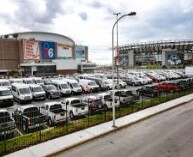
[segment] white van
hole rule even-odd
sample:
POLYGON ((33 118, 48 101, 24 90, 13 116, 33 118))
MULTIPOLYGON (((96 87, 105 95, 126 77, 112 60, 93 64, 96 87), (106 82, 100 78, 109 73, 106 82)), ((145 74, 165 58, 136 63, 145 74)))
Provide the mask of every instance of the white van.
POLYGON ((66 81, 71 89, 71 93, 74 94, 81 94, 82 93, 82 89, 78 82, 78 81, 71 79, 65 79, 67 78, 63 79, 62 80, 66 81))
POLYGON ((29 84, 29 87, 32 93, 34 101, 35 100, 45 100, 46 98, 46 94, 41 85, 35 84, 29 84))
POLYGON ((14 101, 13 96, 10 89, 7 87, 0 87, 0 106, 6 107, 8 104, 8 106, 13 105, 14 101))
POLYGON ((23 80, 19 78, 11 78, 13 79, 9 79, 10 83, 13 84, 11 83, 16 83, 23 84, 23 80))
POLYGON ((81 79, 80 78, 79 83, 83 90, 85 91, 83 92, 98 92, 99 91, 99 87, 96 83, 95 81, 85 79, 81 79), (84 90, 89 90, 87 91, 84 90))
POLYGON ((31 92, 29 86, 25 84, 13 83, 11 88, 13 96, 16 101, 21 104, 22 103, 31 103, 33 99, 32 93, 31 92))
POLYGON ((9 80, 5 79, 0 79, 0 86, 5 87, 9 87, 7 88, 11 89, 11 84, 9 80))
POLYGON ((28 84, 35 84, 32 78, 23 78, 22 81, 23 79, 23 83, 28 84))
POLYGON ((71 90, 66 81, 60 80, 52 80, 52 84, 56 86, 55 87, 59 90, 61 96, 70 96, 71 94, 71 90))
POLYGON ((44 80, 43 82, 42 78, 36 77, 34 77, 33 80, 35 84, 44 85, 44 80))

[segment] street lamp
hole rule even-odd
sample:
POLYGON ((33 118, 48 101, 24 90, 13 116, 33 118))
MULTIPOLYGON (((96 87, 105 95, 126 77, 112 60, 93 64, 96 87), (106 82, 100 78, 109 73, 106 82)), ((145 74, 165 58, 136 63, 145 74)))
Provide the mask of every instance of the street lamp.
POLYGON ((113 114, 112 112, 113 116, 112 114, 113 118, 113 127, 117 127, 115 125, 115 111, 114 96, 114 88, 115 90, 114 83, 114 28, 115 26, 118 22, 120 20, 124 17, 127 16, 135 16, 136 14, 136 12, 130 12, 129 14, 125 14, 118 18, 114 24, 112 28, 112 78, 113 82, 112 97, 112 104, 113 114))
MULTIPOLYGON (((117 74, 117 86, 118 84, 118 63, 119 57, 118 59, 119 55, 118 57, 119 53, 118 55, 119 51, 118 44, 118 21, 117 24, 117 36, 116 34, 117 38, 117 53, 116 60, 117 74)), ((119 14, 121 14, 119 11, 118 13, 114 13, 112 14, 117 16, 116 20, 118 20, 119 14)))

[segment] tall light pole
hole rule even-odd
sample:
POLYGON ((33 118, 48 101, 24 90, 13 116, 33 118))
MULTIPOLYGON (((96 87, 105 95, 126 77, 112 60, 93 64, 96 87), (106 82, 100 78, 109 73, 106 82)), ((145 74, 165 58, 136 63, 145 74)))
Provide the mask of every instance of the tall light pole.
MULTIPOLYGON (((117 53, 116 60, 117 74, 117 85, 118 83, 118 62, 119 58, 117 57, 119 57, 119 53, 118 40, 118 21, 117 23, 117 35, 116 33, 117 39, 117 53)), ((116 20, 118 20, 119 14, 121 14, 119 11, 118 13, 114 13, 112 14, 117 16, 116 20)))
POLYGON ((118 18, 114 24, 112 28, 112 78, 113 82, 112 97, 112 107, 113 113, 112 111, 113 116, 112 114, 113 120, 113 127, 116 127, 115 122, 115 110, 114 95, 114 88, 115 90, 114 84, 115 86, 114 81, 114 28, 115 26, 118 22, 120 20, 124 17, 127 16, 135 16, 136 14, 136 12, 130 12, 129 14, 125 14, 118 18))

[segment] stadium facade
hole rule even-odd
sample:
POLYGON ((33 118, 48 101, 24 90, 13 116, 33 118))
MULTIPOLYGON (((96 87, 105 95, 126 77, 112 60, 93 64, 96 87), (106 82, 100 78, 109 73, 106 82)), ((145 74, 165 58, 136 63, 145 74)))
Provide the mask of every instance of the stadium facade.
POLYGON ((74 41, 70 38, 63 35, 53 33, 43 32, 21 32, 23 33, 18 33, 2 35, 0 39, 0 73, 4 74, 10 71, 15 70, 19 71, 23 75, 36 75, 57 74, 55 73, 62 74, 70 74, 78 72, 91 71, 95 69, 96 65, 88 61, 88 47, 81 45, 76 45, 74 41))
POLYGON ((159 64, 163 66, 164 65, 168 65, 173 66, 182 64, 183 65, 192 65, 193 61, 192 63, 193 57, 192 58, 193 50, 193 41, 189 40, 177 40, 173 41, 163 41, 151 42, 137 43, 121 46, 119 46, 119 53, 117 56, 117 61, 121 66, 126 67, 140 66, 147 65, 159 64))

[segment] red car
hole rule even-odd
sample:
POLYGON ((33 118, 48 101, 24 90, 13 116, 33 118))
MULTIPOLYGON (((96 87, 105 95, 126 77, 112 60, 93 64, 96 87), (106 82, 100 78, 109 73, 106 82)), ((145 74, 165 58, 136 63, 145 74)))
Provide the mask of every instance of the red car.
POLYGON ((173 92, 174 91, 175 92, 180 90, 179 86, 176 85, 169 82, 164 82, 162 83, 156 84, 155 87, 156 88, 163 91, 168 92, 173 92))

